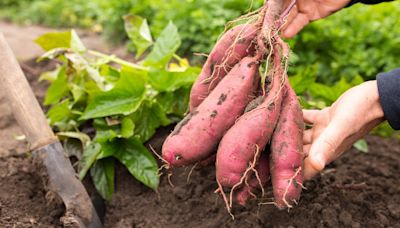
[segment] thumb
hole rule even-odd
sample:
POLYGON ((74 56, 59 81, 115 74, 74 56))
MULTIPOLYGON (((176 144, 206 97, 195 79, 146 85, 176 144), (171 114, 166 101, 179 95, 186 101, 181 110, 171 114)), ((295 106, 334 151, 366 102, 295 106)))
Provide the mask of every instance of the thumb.
POLYGON ((310 179, 314 176, 319 172, 323 170, 326 164, 327 164, 335 158, 335 154, 337 149, 343 140, 342 135, 336 128, 330 127, 328 126, 314 142, 311 146, 309 153, 304 162, 304 177, 306 180, 310 179))

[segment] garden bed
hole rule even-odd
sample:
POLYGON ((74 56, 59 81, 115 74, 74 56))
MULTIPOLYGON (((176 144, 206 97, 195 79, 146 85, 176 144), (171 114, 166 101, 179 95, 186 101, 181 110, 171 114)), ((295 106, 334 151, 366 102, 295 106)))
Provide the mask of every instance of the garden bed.
MULTIPOLYGON (((115 192, 111 201, 105 203, 104 223, 106 227, 277 227, 281 226, 308 227, 388 227, 400 227, 400 181, 398 177, 400 170, 400 142, 395 139, 385 139, 368 135, 369 153, 363 153, 352 149, 328 167, 313 180, 306 183, 299 205, 289 211, 279 211, 271 204, 259 205, 253 200, 246 208, 240 207, 234 208, 235 220, 231 219, 220 196, 213 192, 217 187, 214 177, 214 167, 196 167, 188 178, 191 167, 174 170, 171 181, 174 187, 168 181, 166 175, 162 176, 159 191, 155 192, 136 181, 121 165, 117 165, 115 192)), ((39 177, 31 166, 29 154, 23 152, 27 146, 22 142, 17 143, 8 135, 20 132, 5 103, 5 99, 0 99, 0 130, 4 136, 0 138, 0 221, 0 227, 53 227, 59 225, 59 219, 63 212, 63 206, 49 202, 39 177)), ((22 64, 39 100, 43 97, 46 86, 37 82, 38 75, 43 69, 47 69, 49 65, 36 65, 33 60, 22 64)), ((170 129, 165 129, 157 134, 151 143, 157 149, 170 129)), ((272 202, 270 188, 269 192, 263 202, 272 202)))

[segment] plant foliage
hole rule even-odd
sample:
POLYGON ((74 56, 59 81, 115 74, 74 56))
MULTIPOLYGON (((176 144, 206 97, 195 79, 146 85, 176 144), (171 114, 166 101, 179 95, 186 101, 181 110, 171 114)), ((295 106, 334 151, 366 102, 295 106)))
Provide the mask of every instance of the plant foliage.
MULTIPOLYGON (((148 52, 147 56, 138 56, 142 61, 134 63, 86 49, 74 31, 49 33, 39 37, 36 41, 46 52, 40 59, 56 59, 60 61, 60 65, 53 71, 44 73, 40 78, 50 82, 50 86, 47 92, 44 103, 50 107, 47 114, 50 124, 57 130, 60 137, 67 138, 66 142, 71 142, 75 139, 81 141, 84 154, 74 153, 80 159, 79 166, 79 175, 81 179, 90 171, 96 188, 104 198, 109 200, 114 190, 114 167, 116 159, 123 164, 136 179, 152 189, 156 189, 159 183, 158 168, 156 160, 144 145, 154 134, 158 127, 171 124, 182 118, 187 109, 189 89, 199 72, 198 68, 189 66, 187 60, 182 59, 175 54, 181 42, 177 29, 173 23, 169 23, 154 41, 146 21, 138 16, 128 16, 125 21, 128 34, 137 49, 148 52)), ((65 148, 71 148, 70 144, 65 148)))

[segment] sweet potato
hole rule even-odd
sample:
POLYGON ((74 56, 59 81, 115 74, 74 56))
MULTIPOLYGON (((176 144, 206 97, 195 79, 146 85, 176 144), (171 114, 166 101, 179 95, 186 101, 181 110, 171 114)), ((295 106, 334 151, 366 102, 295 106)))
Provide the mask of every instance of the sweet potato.
POLYGON ((235 65, 246 56, 250 55, 254 50, 254 45, 251 44, 257 33, 258 29, 254 24, 248 24, 244 25, 239 25, 227 31, 216 44, 203 67, 199 77, 192 87, 190 98, 190 111, 192 111, 202 102, 221 80, 232 68, 235 65))
POLYGON ((217 146, 224 133, 234 124, 236 120, 243 112, 246 106, 251 99, 259 83, 257 76, 259 64, 256 57, 245 57, 238 63, 201 104, 180 122, 166 140, 162 149, 162 154, 169 166, 177 166, 186 165, 200 161, 210 156, 217 146))
POLYGON ((231 187, 239 183, 245 171, 246 171, 257 152, 261 152, 269 141, 274 130, 280 114, 282 98, 284 87, 282 83, 282 69, 280 65, 280 58, 276 57, 275 65, 279 70, 274 71, 272 83, 270 91, 260 105, 250 111, 246 112, 226 133, 221 140, 217 153, 216 166, 216 177, 218 182, 225 187, 231 187))
POLYGON ((281 209, 288 207, 292 207, 292 202, 296 203, 300 196, 303 180, 303 157, 302 142, 304 126, 302 111, 295 93, 288 83, 286 85, 287 93, 283 101, 282 106, 283 108, 271 141, 271 148, 270 163, 274 197, 277 207, 281 209))

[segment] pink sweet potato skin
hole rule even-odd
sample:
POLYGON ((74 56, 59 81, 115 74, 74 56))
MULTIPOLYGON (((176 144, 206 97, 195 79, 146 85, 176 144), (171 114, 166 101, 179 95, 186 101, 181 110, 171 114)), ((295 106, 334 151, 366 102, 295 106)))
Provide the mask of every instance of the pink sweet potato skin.
MULTIPOLYGON (((273 76, 273 80, 271 90, 262 103, 255 108, 241 116, 239 120, 226 132, 221 141, 217 152, 216 167, 216 177, 218 182, 225 187, 231 187, 238 183, 254 157, 257 151, 261 152, 269 141, 274 130, 280 114, 282 98, 285 90, 281 80, 282 76, 282 72, 278 70, 273 76)), ((280 61, 276 61, 276 65, 280 70, 280 61)))
POLYGON ((258 163, 255 168, 258 174, 259 178, 259 181, 254 174, 252 174, 249 181, 248 180, 248 185, 244 185, 238 192, 236 198, 239 204, 243 206, 245 206, 246 203, 251 196, 251 193, 254 193, 256 189, 260 189, 264 187, 269 179, 269 159, 267 153, 263 153, 260 157, 258 163))
POLYGON ((303 178, 303 157, 302 142, 304 126, 302 111, 295 93, 287 82, 287 93, 282 103, 283 108, 276 128, 271 141, 271 148, 270 163, 274 197, 277 207, 281 209, 289 207, 299 199, 302 188, 303 178))
POLYGON ((252 43, 256 35, 259 28, 251 23, 247 25, 239 25, 227 31, 216 44, 203 67, 199 77, 192 87, 190 97, 190 111, 192 111, 202 102, 221 80, 232 68, 235 65, 246 56, 248 56, 254 52, 254 46, 252 43), (221 65, 224 61, 225 65, 221 65), (232 46, 235 41, 237 42, 232 46))
POLYGON ((170 167, 186 165, 198 162, 210 156, 217 146, 224 133, 234 124, 236 120, 243 112, 255 91, 258 86, 259 80, 256 76, 258 71, 258 63, 256 57, 246 57, 240 61, 201 104, 199 107, 194 110, 180 122, 169 136, 164 143, 162 150, 162 155, 170 167))

